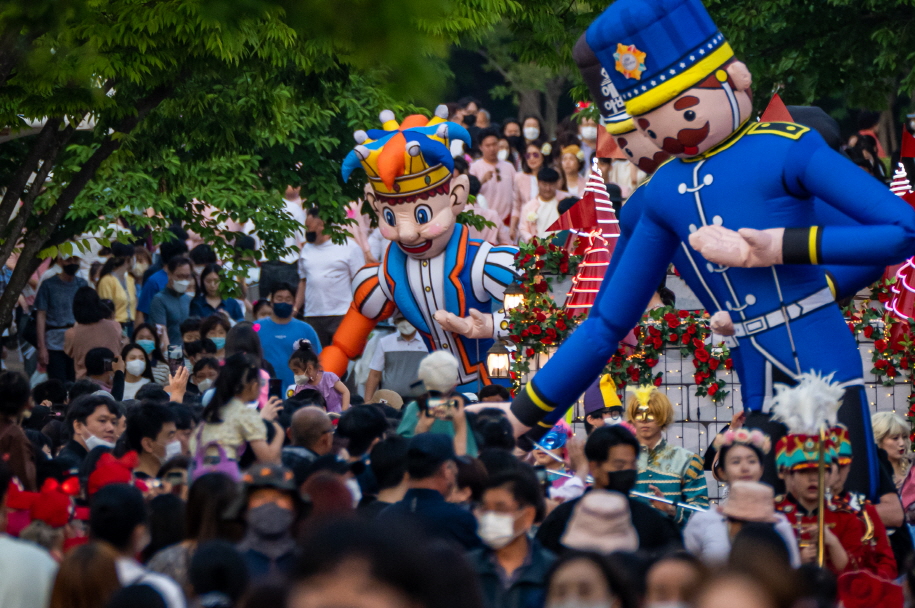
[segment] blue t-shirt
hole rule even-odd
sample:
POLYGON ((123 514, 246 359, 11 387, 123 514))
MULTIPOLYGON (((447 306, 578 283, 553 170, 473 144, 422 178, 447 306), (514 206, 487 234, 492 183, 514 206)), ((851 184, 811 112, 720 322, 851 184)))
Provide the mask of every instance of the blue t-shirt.
POLYGON ((264 357, 274 368, 276 377, 282 380, 283 387, 294 383, 294 376, 288 365, 289 358, 294 350, 294 344, 296 340, 303 339, 309 340, 317 354, 321 352, 321 346, 320 341, 314 329, 308 323, 293 318, 288 324, 277 324, 270 317, 259 320, 260 329, 258 333, 264 353, 264 357))
POLYGON ((152 274, 144 285, 139 296, 137 304, 137 310, 145 315, 149 316, 152 299, 168 285, 168 275, 164 269, 152 274))

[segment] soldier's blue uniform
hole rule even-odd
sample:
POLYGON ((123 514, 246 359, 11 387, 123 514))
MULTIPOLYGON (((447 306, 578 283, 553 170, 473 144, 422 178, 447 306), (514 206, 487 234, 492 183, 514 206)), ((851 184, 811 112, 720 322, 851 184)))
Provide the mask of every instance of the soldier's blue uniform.
MULTIPOLYGON (((638 322, 645 306, 674 256, 686 258, 678 264, 684 279, 710 311, 725 310, 731 313, 740 347, 740 375, 745 409, 764 412, 775 381, 791 382, 799 373, 815 370, 849 386, 839 418, 850 428, 856 449, 874 452, 863 386, 861 361, 857 346, 828 287, 823 269, 812 264, 892 264, 915 253, 915 212, 879 182, 830 149, 816 132, 791 123, 755 123, 746 125, 719 146, 698 157, 668 161, 639 191, 644 208, 621 256, 601 290, 626 297, 599 297, 588 320, 572 335, 516 401, 513 410, 520 420, 536 422, 537 414, 567 408, 597 376, 625 333, 638 322), (785 264, 767 268, 727 268, 708 263, 688 245, 688 236, 701 226, 714 224, 732 229, 785 227, 785 264), (858 226, 816 226, 815 196, 857 222, 858 226)), ((877 477, 874 458, 862 461, 857 486, 873 496, 877 477)))

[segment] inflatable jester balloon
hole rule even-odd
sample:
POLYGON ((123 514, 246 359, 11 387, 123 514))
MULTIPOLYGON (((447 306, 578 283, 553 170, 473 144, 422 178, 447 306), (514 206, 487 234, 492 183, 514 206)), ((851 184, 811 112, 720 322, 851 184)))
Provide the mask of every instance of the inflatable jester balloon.
POLYGON ((447 121, 447 107, 441 105, 432 120, 420 115, 407 116, 399 125, 391 111, 381 112, 382 129, 355 132, 356 148, 345 157, 341 171, 345 181, 357 168, 365 169, 371 188, 365 195, 378 219, 380 233, 396 245, 388 248, 381 263, 366 265, 353 280, 354 300, 329 346, 320 355, 323 367, 342 376, 349 360, 362 354, 367 337, 376 324, 392 314, 395 306, 416 329, 430 350, 447 350, 459 360, 459 388, 476 392, 480 384, 491 384, 485 365, 486 354, 494 339, 508 336, 508 325, 501 305, 506 287, 518 279, 513 265, 516 247, 497 247, 469 237, 469 229, 455 221, 467 202, 470 187, 467 176, 452 177, 454 164, 449 149, 452 139, 471 145, 469 133, 460 125, 447 121))
MULTIPOLYGON (((627 298, 598 297, 587 321, 578 328, 512 404, 517 430, 557 417, 596 379, 622 337, 636 324, 671 260, 677 255, 682 277, 712 313, 726 313, 740 351, 740 378, 745 409, 765 419, 777 383, 794 384, 802 373, 816 372, 841 383, 845 392, 839 418, 849 429, 856 455, 848 487, 875 497, 878 478, 860 354, 829 288, 824 265, 884 265, 900 262, 915 253, 915 212, 879 182, 828 147, 816 132, 799 124, 751 121, 751 77, 698 0, 617 0, 589 27, 585 38, 643 139, 674 158, 656 169, 654 176, 639 189, 641 212, 624 248, 619 245, 602 291, 627 294, 627 298), (815 212, 816 199, 854 220, 853 224, 832 223, 815 212)), ((625 206, 620 223, 627 223, 625 206)))

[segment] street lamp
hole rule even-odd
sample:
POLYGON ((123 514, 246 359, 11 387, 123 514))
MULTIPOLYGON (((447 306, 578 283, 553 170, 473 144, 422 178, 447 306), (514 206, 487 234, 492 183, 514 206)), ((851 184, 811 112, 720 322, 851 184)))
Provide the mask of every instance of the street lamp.
POLYGON ((503 309, 507 312, 523 304, 525 293, 521 286, 516 283, 513 283, 508 286, 504 292, 503 305, 503 309))
POLYGON ((510 352, 506 348, 502 342, 497 340, 487 352, 486 364, 490 378, 497 378, 506 379, 510 378, 510 352))

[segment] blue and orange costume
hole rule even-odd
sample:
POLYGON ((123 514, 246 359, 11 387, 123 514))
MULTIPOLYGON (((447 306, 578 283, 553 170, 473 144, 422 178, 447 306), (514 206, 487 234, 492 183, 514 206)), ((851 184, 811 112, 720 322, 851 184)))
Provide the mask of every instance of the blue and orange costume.
MULTIPOLYGON (((643 210, 631 235, 601 290, 627 294, 626 298, 599 297, 587 321, 579 327, 513 403, 512 412, 521 423, 531 427, 567 408, 600 373, 622 337, 635 325, 672 259, 680 252, 689 258, 690 273, 681 262, 681 276, 711 312, 729 311, 741 353, 740 377, 745 410, 766 413, 776 383, 793 384, 801 373, 812 371, 830 375, 846 389, 838 419, 848 427, 856 453, 865 456, 854 461, 848 487, 872 497, 876 495, 877 464, 858 348, 832 295, 822 265, 885 265, 900 262, 915 253, 915 211, 877 181, 830 148, 816 132, 793 123, 745 122, 716 146, 701 155, 666 162, 640 190, 643 210), (782 265, 758 268, 727 267, 709 263, 688 246, 689 234, 706 225, 761 229, 785 227, 782 265), (818 199, 855 221, 856 225, 821 224, 813 202, 818 199)), ((590 26, 586 37, 633 115, 650 110, 652 99, 660 105, 699 83, 734 55, 698 0, 618 0, 590 26), (613 69, 618 44, 633 45, 645 53, 638 80, 613 69)))
MULTIPOLYGON (((411 247, 397 241, 389 247, 381 264, 368 265, 359 271, 353 281, 353 302, 334 337, 333 344, 322 350, 321 359, 325 368, 340 374, 345 372, 348 361, 362 353, 368 335, 378 322, 390 316, 396 307, 418 331, 429 350, 447 350, 459 361, 459 390, 473 391, 492 382, 484 365, 487 352, 496 338, 507 337, 509 328, 502 305, 505 289, 519 278, 513 264, 517 247, 497 246, 470 238, 468 228, 449 219, 447 229, 429 238, 443 246, 441 253, 433 256, 423 255, 429 248, 429 241, 419 247, 411 247), (493 334, 478 340, 445 329, 432 316, 442 310, 467 318, 472 309, 492 317, 493 334)), ((440 105, 435 117, 409 116, 399 126, 390 115, 382 114, 384 129, 356 133, 358 145, 343 163, 344 178, 361 165, 365 169, 374 192, 373 204, 381 222, 386 222, 393 234, 410 219, 420 231, 436 222, 439 212, 448 208, 453 166, 448 144, 456 138, 470 145, 470 136, 462 126, 446 121, 447 109, 440 105), (408 217, 397 215, 409 209, 408 217)))

